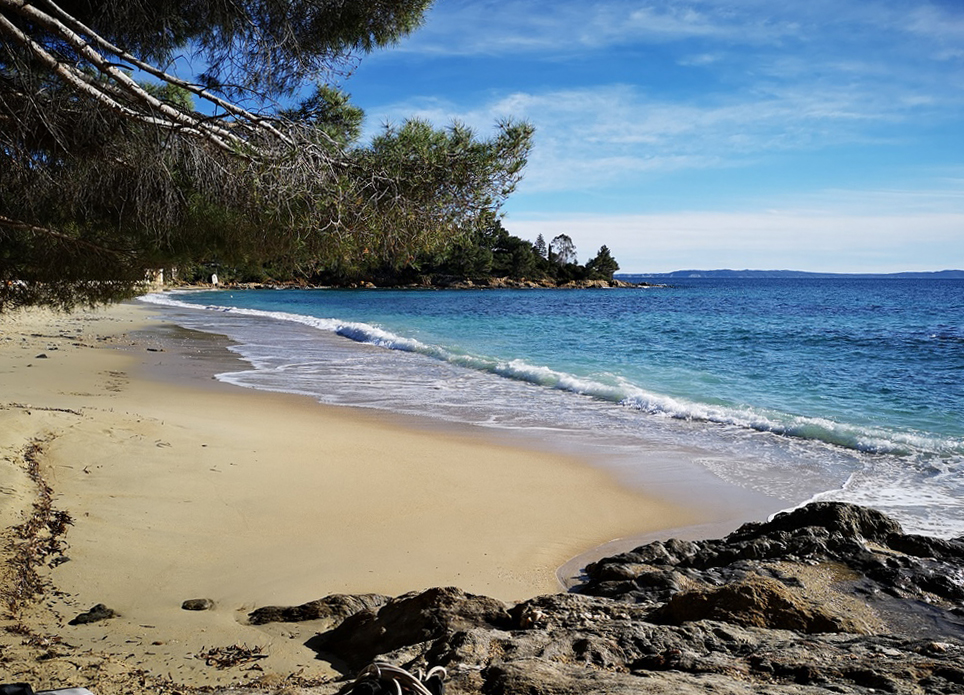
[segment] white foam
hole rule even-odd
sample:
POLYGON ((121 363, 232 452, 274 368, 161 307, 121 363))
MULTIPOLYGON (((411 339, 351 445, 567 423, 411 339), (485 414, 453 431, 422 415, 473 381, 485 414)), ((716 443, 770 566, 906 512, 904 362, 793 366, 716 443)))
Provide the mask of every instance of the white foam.
POLYGON ((404 337, 370 324, 290 313, 213 305, 202 306, 180 301, 166 293, 143 296, 142 301, 188 309, 212 311, 298 323, 362 343, 392 350, 415 353, 461 367, 490 373, 506 378, 615 403, 653 415, 683 420, 713 423, 826 443, 861 452, 902 456, 917 454, 944 456, 964 456, 964 440, 929 436, 918 433, 840 423, 827 418, 799 416, 746 406, 709 404, 650 392, 615 376, 608 383, 596 377, 576 375, 520 360, 502 361, 489 357, 455 352, 442 346, 427 344, 413 338, 404 337))

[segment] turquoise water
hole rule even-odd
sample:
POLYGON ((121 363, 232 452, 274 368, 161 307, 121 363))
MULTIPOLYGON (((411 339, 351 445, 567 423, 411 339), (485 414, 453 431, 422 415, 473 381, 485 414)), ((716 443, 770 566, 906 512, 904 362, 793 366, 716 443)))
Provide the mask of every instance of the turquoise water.
POLYGON ((251 387, 310 394, 324 402, 385 409, 509 429, 557 433, 561 441, 599 448, 601 459, 658 446, 686 447, 695 461, 727 481, 797 504, 818 496, 872 504, 898 516, 907 528, 948 536, 964 532, 964 281, 855 279, 723 280, 697 279, 669 287, 629 290, 487 290, 481 291, 337 290, 164 293, 146 299, 164 305, 172 319, 191 327, 228 334, 254 369, 221 377, 251 387))

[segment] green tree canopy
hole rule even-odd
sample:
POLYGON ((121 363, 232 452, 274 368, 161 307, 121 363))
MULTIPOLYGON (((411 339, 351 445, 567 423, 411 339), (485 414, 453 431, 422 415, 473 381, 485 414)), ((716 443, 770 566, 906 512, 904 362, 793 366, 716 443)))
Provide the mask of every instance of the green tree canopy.
POLYGON ((362 114, 329 82, 361 54, 396 41, 417 27, 430 0, 161 0, 138 2, 119 0, 0 0, 0 310, 25 304, 73 305, 129 297, 147 270, 214 258, 239 264, 266 260, 295 269, 354 263, 366 256, 398 264, 474 229, 497 209, 519 180, 531 143, 532 128, 526 124, 500 122, 496 136, 481 140, 459 123, 443 131, 416 120, 388 129, 367 146, 358 144, 362 114), (171 74, 166 68, 186 52, 204 70, 189 79, 171 74), (279 106, 313 80, 318 87, 299 104, 279 106))
POLYGON ((596 256, 587 262, 585 267, 591 278, 611 281, 615 272, 619 270, 619 266, 615 259, 606 245, 602 245, 596 256))
POLYGON ((538 234, 538 235, 534 244, 534 248, 536 252, 539 256, 543 258, 547 258, 548 254, 548 248, 544 238, 542 234, 538 234))
POLYGON ((548 248, 548 259, 560 265, 577 264, 577 256, 575 246, 571 238, 565 234, 561 234, 553 238, 548 248))

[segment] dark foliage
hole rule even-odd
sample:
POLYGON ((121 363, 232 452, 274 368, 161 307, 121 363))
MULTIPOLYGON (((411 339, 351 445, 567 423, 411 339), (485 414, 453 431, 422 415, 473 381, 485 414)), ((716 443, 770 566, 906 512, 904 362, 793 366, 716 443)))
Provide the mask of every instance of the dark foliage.
POLYGON ((387 129, 369 145, 358 144, 362 115, 341 91, 324 85, 299 105, 279 110, 276 102, 311 80, 324 80, 365 52, 391 43, 417 27, 430 0, 306 0, 72 1, 59 6, 51 0, 0 0, 0 310, 36 303, 62 307, 113 300, 134 294, 150 270, 208 263, 240 269, 275 269, 289 277, 328 273, 350 275, 374 266, 400 269, 474 231, 495 212, 520 179, 533 133, 529 125, 503 122, 494 138, 481 140, 459 123, 441 131, 417 120, 387 129), (194 51, 196 64, 207 66, 205 72, 187 81, 164 71, 184 51, 194 51), (134 69, 147 83, 133 81, 134 69))

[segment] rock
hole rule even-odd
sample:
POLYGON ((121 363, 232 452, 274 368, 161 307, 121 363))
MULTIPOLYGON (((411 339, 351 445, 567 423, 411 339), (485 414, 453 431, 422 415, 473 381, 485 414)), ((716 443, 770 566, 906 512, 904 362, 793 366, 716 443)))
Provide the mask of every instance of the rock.
POLYGON ((92 623, 119 616, 114 610, 108 608, 103 604, 97 604, 88 611, 77 616, 68 623, 70 625, 76 625, 92 623))
POLYGON ((215 607, 215 603, 212 599, 204 598, 194 599, 186 600, 182 603, 181 608, 188 611, 204 611, 213 609, 215 607))
POLYGON ((275 622, 297 622, 332 619, 343 619, 362 611, 374 611, 389 601, 390 597, 377 594, 367 594, 355 595, 335 594, 315 601, 292 607, 284 607, 270 606, 257 609, 248 615, 249 623, 253 625, 260 625, 275 622))
POLYGON ((36 355, 34 359, 47 359, 48 355, 45 353, 40 353, 36 355))
POLYGON ((716 620, 748 627, 759 627, 786 630, 793 630, 805 633, 834 632, 860 632, 858 628, 844 617, 831 615, 828 611, 802 600, 787 587, 777 580, 757 575, 752 575, 741 581, 708 590, 699 589, 676 594, 665 604, 650 615, 650 620, 657 623, 680 625, 685 622, 704 620, 716 620))
POLYGON ((746 524, 727 538, 737 543, 744 537, 757 537, 770 535, 779 531, 793 532, 810 527, 824 528, 830 535, 837 534, 850 538, 860 538, 879 543, 886 543, 892 534, 902 535, 902 530, 898 523, 884 514, 874 509, 838 502, 815 502, 791 511, 778 514, 769 522, 762 524, 746 524))
POLYGON ((403 647, 450 636, 456 632, 478 627, 498 629, 511 627, 512 621, 505 604, 492 598, 467 594, 458 588, 432 588, 424 592, 407 594, 391 600, 376 611, 370 609, 361 611, 347 618, 336 628, 319 636, 313 646, 322 651, 336 656, 348 663, 360 666, 367 664, 377 656, 403 647))
POLYGON ((349 676, 378 657, 411 670, 439 665, 448 669, 450 692, 468 694, 588 695, 592 693, 676 695, 731 694, 805 695, 884 692, 912 695, 964 693, 964 586, 963 539, 941 540, 903 534, 896 522, 875 511, 834 503, 817 503, 759 524, 747 524, 723 540, 655 542, 589 565, 581 593, 543 595, 511 606, 452 588, 429 589, 368 606, 368 597, 335 596, 274 614, 291 618, 358 610, 335 623, 308 643, 349 676))
POLYGON ((724 539, 688 542, 678 541, 655 542, 592 564, 585 569, 588 580, 580 589, 583 593, 638 602, 665 602, 684 589, 705 589, 741 582, 751 576, 777 577, 786 587, 796 582, 799 590, 805 584, 797 576, 808 566, 840 567, 853 575, 853 582, 829 588, 831 595, 840 595, 842 589, 861 594, 869 607, 906 632, 926 637, 936 624, 938 633, 950 632, 964 637, 964 622, 954 614, 955 604, 964 603, 964 583, 958 578, 964 565, 964 544, 960 539, 944 540, 904 534, 896 522, 876 510, 835 502, 818 502, 777 516, 769 522, 745 524, 724 539), (787 562, 797 569, 788 574, 776 566, 787 562))

